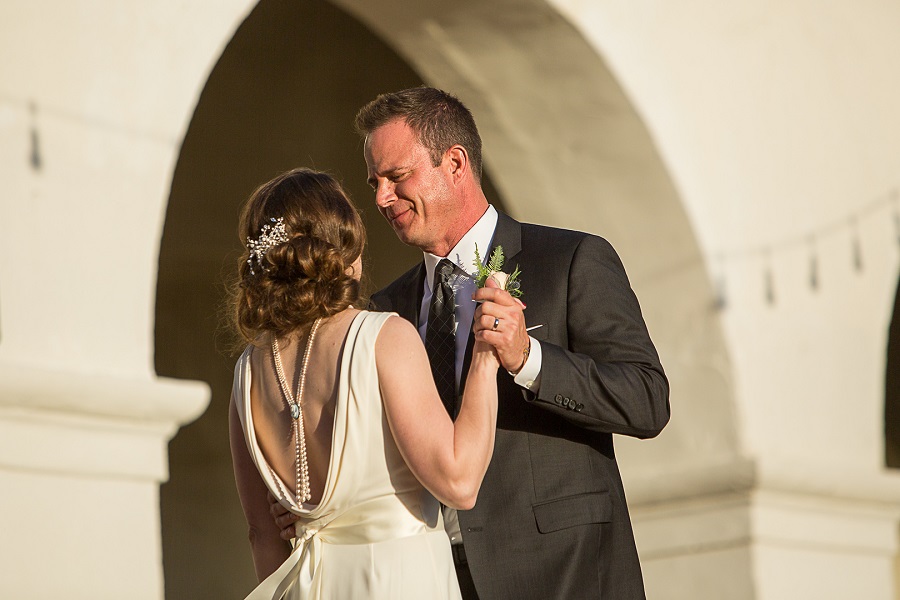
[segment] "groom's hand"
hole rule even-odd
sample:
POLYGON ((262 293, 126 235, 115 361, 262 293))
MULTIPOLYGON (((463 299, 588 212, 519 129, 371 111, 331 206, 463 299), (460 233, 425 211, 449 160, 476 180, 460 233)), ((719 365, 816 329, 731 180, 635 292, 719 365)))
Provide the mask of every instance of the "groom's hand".
POLYGON ((481 304, 476 310, 473 328, 477 339, 489 343, 495 348, 502 367, 516 374, 524 364, 530 344, 523 312, 525 305, 519 300, 511 296, 507 291, 500 289, 492 279, 487 279, 485 287, 476 290, 473 299, 481 304))
POLYGON ((299 516, 289 511, 283 506, 278 501, 269 491, 266 498, 270 505, 270 513, 280 530, 280 537, 286 541, 290 541, 296 537, 295 528, 294 524, 299 520, 299 516))

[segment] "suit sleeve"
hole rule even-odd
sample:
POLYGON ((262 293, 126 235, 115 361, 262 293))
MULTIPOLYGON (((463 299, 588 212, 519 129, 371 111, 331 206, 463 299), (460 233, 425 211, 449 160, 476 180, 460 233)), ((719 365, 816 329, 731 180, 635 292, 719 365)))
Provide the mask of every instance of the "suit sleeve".
POLYGON ((585 236, 578 245, 570 263, 565 301, 567 347, 541 342, 543 355, 540 388, 536 395, 525 393, 528 400, 586 429, 643 438, 655 437, 663 428, 670 416, 668 382, 642 317, 638 301, 631 288, 619 257, 607 241, 595 236, 585 236))

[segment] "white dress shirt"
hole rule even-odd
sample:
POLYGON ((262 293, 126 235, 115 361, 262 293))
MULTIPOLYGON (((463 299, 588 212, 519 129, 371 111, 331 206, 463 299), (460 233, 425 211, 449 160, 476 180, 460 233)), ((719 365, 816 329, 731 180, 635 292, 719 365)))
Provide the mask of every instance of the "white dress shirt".
MULTIPOLYGON (((458 273, 451 279, 456 305, 454 313, 455 347, 455 374, 458 391, 460 382, 465 352, 477 304, 471 299, 476 290, 475 280, 471 275, 475 270, 474 266, 476 245, 483 263, 487 263, 498 220, 498 212, 490 204, 485 213, 460 240, 446 257, 439 257, 424 251, 426 272, 422 302, 419 313, 418 328, 421 338, 425 340, 435 270, 438 263, 444 258, 450 259, 463 273, 458 273)), ((514 381, 519 385, 536 393, 539 386, 542 357, 540 343, 532 337, 530 354, 514 381)), ((456 510, 444 507, 445 526, 452 543, 462 543, 456 510)), ((503 265, 511 272, 513 265, 503 265)))

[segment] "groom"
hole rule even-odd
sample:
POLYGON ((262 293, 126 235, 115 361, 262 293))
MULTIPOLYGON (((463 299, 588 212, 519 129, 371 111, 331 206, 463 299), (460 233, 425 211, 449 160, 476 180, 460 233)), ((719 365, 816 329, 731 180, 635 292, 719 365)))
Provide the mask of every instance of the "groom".
MULTIPOLYGON (((421 87, 380 96, 360 110, 355 125, 365 140, 364 153, 376 204, 402 242, 422 249, 424 260, 372 298, 379 310, 397 312, 418 327, 434 363, 436 327, 428 316, 441 310, 447 271, 438 266, 443 258, 451 260, 455 334, 451 331, 451 415, 471 357, 473 327, 484 329, 505 370, 498 376, 499 406, 495 451, 473 510, 444 513, 461 587, 465 599, 644 598, 643 583, 622 484, 614 455, 612 433, 642 438, 657 436, 669 419, 668 384, 618 255, 606 240, 584 233, 520 223, 490 207, 481 187, 481 140, 470 112, 459 100, 443 91, 421 87), (462 272, 472 272, 476 245, 483 260, 502 246, 505 273, 519 267, 523 305, 501 288, 477 288, 462 272), (482 303, 474 324, 476 302, 482 303)), ((432 365, 440 391, 439 367, 432 365)))

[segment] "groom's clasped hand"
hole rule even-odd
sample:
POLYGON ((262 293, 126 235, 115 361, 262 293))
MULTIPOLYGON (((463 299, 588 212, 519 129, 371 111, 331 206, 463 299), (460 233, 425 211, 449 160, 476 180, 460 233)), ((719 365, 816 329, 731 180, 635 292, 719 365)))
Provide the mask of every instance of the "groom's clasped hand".
POLYGON ((503 368, 511 372, 519 372, 524 362, 530 345, 524 313, 526 304, 501 288, 493 278, 487 278, 484 287, 476 289, 472 299, 480 304, 476 310, 473 328, 475 332, 476 340, 483 341, 494 347, 503 368))

